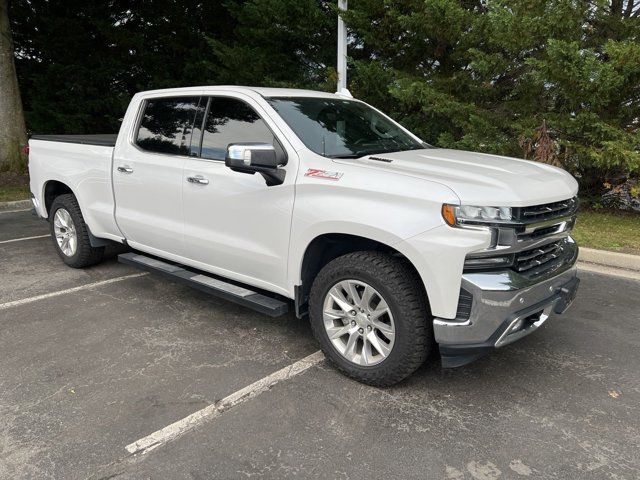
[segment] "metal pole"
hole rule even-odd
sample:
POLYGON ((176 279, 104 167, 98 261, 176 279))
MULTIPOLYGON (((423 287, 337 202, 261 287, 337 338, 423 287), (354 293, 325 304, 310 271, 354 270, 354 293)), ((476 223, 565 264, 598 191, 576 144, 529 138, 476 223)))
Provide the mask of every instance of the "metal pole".
MULTIPOLYGON (((347 30, 343 20, 339 14, 338 16, 338 30, 337 34, 338 38, 337 47, 337 72, 338 76, 337 89, 337 93, 351 96, 347 88, 347 30)), ((341 11, 347 11, 347 0, 338 0, 338 9, 341 11)))

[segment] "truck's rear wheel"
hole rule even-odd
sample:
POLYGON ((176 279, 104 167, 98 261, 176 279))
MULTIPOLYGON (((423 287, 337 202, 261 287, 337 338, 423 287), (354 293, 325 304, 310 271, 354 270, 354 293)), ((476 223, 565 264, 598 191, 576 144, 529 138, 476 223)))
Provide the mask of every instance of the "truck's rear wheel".
POLYGON ((426 299, 417 274, 404 260, 385 253, 369 251, 351 253, 333 260, 322 269, 314 281, 310 297, 310 315, 313 332, 326 356, 345 374, 362 382, 377 386, 387 386, 399 382, 415 371, 425 361, 432 343, 432 328, 429 321, 426 299))
POLYGON ((90 243, 89 232, 74 194, 66 194, 56 197, 50 209, 49 220, 51 232, 56 250, 64 263, 73 268, 81 268, 93 265, 101 261, 104 253, 104 247, 92 247, 90 243))

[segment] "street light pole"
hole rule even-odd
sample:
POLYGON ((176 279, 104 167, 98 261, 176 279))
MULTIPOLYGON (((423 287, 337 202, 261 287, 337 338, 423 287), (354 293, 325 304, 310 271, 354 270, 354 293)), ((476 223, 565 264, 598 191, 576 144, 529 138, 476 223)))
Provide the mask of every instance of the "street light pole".
MULTIPOLYGON (((342 18, 339 13, 338 18, 338 30, 337 35, 338 39, 337 46, 337 75, 338 73, 337 89, 336 93, 345 95, 350 97, 351 95, 347 87, 347 31, 346 26, 342 18)), ((338 0, 338 7, 339 11, 347 11, 347 0, 338 0)))

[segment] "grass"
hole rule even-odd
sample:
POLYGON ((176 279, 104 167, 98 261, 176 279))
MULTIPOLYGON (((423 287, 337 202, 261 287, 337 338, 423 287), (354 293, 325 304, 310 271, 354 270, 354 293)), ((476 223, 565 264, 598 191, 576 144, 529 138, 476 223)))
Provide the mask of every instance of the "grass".
POLYGON ((28 186, 0 186, 0 202, 23 200, 30 198, 30 191, 28 186))
POLYGON ((580 246, 590 248, 614 251, 640 255, 640 214, 605 210, 581 209, 578 214, 577 222, 572 234, 580 246))

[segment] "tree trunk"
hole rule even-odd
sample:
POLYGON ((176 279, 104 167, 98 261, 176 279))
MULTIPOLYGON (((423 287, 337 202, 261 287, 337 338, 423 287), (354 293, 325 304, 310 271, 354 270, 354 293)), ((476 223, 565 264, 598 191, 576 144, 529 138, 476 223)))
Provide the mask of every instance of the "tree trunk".
POLYGON ((12 170, 17 171, 24 171, 26 166, 26 159, 22 152, 22 147, 26 142, 26 132, 24 116, 14 61, 14 48, 8 15, 8 0, 0 0, 0 171, 12 170))

